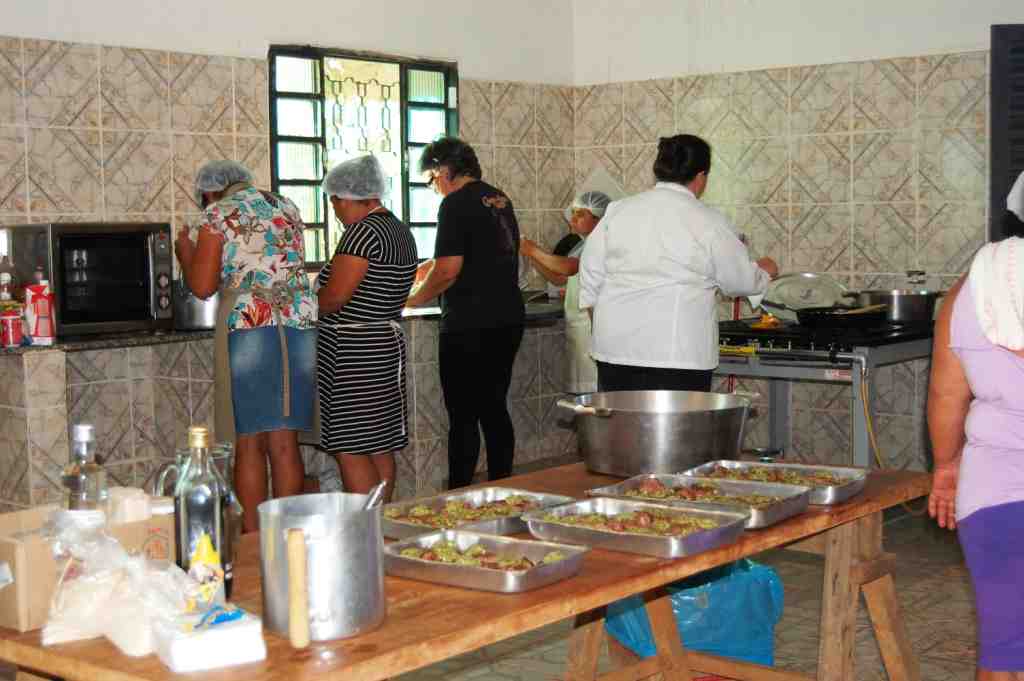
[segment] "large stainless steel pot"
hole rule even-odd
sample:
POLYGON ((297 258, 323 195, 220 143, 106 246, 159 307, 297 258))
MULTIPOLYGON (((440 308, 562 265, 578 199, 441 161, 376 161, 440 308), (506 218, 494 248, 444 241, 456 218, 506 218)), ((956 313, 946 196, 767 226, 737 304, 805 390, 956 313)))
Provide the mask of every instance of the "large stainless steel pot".
POLYGON ((741 395, 682 391, 623 391, 582 395, 572 400, 559 400, 558 405, 577 414, 577 431, 588 471, 624 477, 645 473, 678 473, 714 459, 738 459, 750 398, 741 395))
POLYGON ((871 290, 848 292, 844 295, 856 298, 859 306, 864 307, 873 305, 884 304, 888 306, 886 315, 887 321, 902 323, 929 322, 933 320, 935 311, 935 303, 938 297, 944 295, 944 291, 937 291, 910 289, 893 289, 889 290, 871 290))
POLYGON ((178 330, 189 330, 212 329, 216 326, 216 315, 218 304, 219 294, 215 293, 207 299, 201 299, 194 295, 183 279, 179 278, 173 282, 172 293, 174 328, 178 330))
POLYGON ((259 504, 261 566, 264 626, 295 639, 297 630, 302 630, 310 641, 322 641, 355 636, 373 629, 384 621, 386 608, 382 556, 381 507, 364 510, 367 494, 328 493, 286 497, 259 504))

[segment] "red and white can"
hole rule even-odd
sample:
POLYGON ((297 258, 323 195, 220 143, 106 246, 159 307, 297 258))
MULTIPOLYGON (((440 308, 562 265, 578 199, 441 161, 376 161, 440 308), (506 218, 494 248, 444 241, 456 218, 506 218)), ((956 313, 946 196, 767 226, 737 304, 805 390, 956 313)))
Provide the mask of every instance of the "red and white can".
POLYGON ((46 280, 40 283, 31 285, 26 287, 26 317, 28 324, 28 335, 30 336, 32 345, 53 345, 55 338, 53 319, 53 295, 46 280))
POLYGON ((20 346, 22 342, 22 318, 20 313, 15 309, 8 309, 0 313, 0 345, 6 348, 12 348, 20 346))

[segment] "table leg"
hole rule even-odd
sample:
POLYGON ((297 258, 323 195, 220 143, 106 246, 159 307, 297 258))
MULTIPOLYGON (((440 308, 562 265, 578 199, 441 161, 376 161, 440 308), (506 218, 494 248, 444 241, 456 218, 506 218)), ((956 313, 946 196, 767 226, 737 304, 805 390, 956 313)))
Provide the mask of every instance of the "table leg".
POLYGON ((890 681, 921 681, 919 663, 913 653, 900 608, 892 576, 888 574, 862 586, 869 614, 890 681))
POLYGON ((574 631, 570 637, 568 655, 566 681, 594 681, 597 677, 598 661, 602 643, 605 635, 604 628, 604 609, 600 608, 576 616, 574 631))
POLYGON ((858 522, 851 522, 839 526, 825 533, 825 562, 821 622, 821 634, 819 648, 817 677, 819 681, 854 681, 853 669, 856 616, 859 600, 859 589, 851 574, 857 539, 858 522))
POLYGON ((770 379, 769 384, 769 428, 770 434, 769 447, 781 450, 786 456, 790 456, 792 452, 791 447, 792 441, 790 421, 791 409, 791 392, 792 382, 787 379, 770 379))
POLYGON ((651 627, 664 681, 689 681, 693 679, 689 657, 681 642, 679 632, 667 590, 661 589, 654 594, 654 598, 646 602, 646 608, 651 627))

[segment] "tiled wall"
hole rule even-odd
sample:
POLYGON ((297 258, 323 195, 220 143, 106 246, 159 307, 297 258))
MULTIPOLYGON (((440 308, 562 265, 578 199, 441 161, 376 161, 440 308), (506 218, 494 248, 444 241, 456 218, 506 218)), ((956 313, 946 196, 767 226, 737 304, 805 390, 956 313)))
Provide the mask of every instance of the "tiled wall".
POLYGON ((267 69, 265 61, 0 37, 0 224, 60 219, 66 221, 146 219, 186 224, 200 211, 192 199, 193 172, 206 160, 232 157, 249 165, 261 185, 269 186, 270 173, 268 132, 267 69))

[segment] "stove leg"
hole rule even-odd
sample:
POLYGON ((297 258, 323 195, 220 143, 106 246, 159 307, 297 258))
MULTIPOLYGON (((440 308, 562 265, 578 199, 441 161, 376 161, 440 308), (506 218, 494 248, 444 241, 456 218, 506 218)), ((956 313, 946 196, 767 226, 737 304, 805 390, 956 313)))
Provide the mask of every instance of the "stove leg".
MULTIPOLYGON (((855 368, 851 373, 851 384, 853 396, 852 404, 853 448, 853 465, 859 467, 872 467, 872 456, 865 415, 865 408, 861 384, 862 384, 860 372, 855 368)), ((867 381, 867 408, 873 423, 876 423, 874 406, 875 400, 874 382, 869 374, 867 381)))
POLYGON ((790 424, 791 412, 791 390, 792 382, 787 379, 770 379, 769 384, 769 400, 770 414, 769 418, 770 436, 770 447, 781 450, 786 458, 791 456, 792 433, 790 424))

